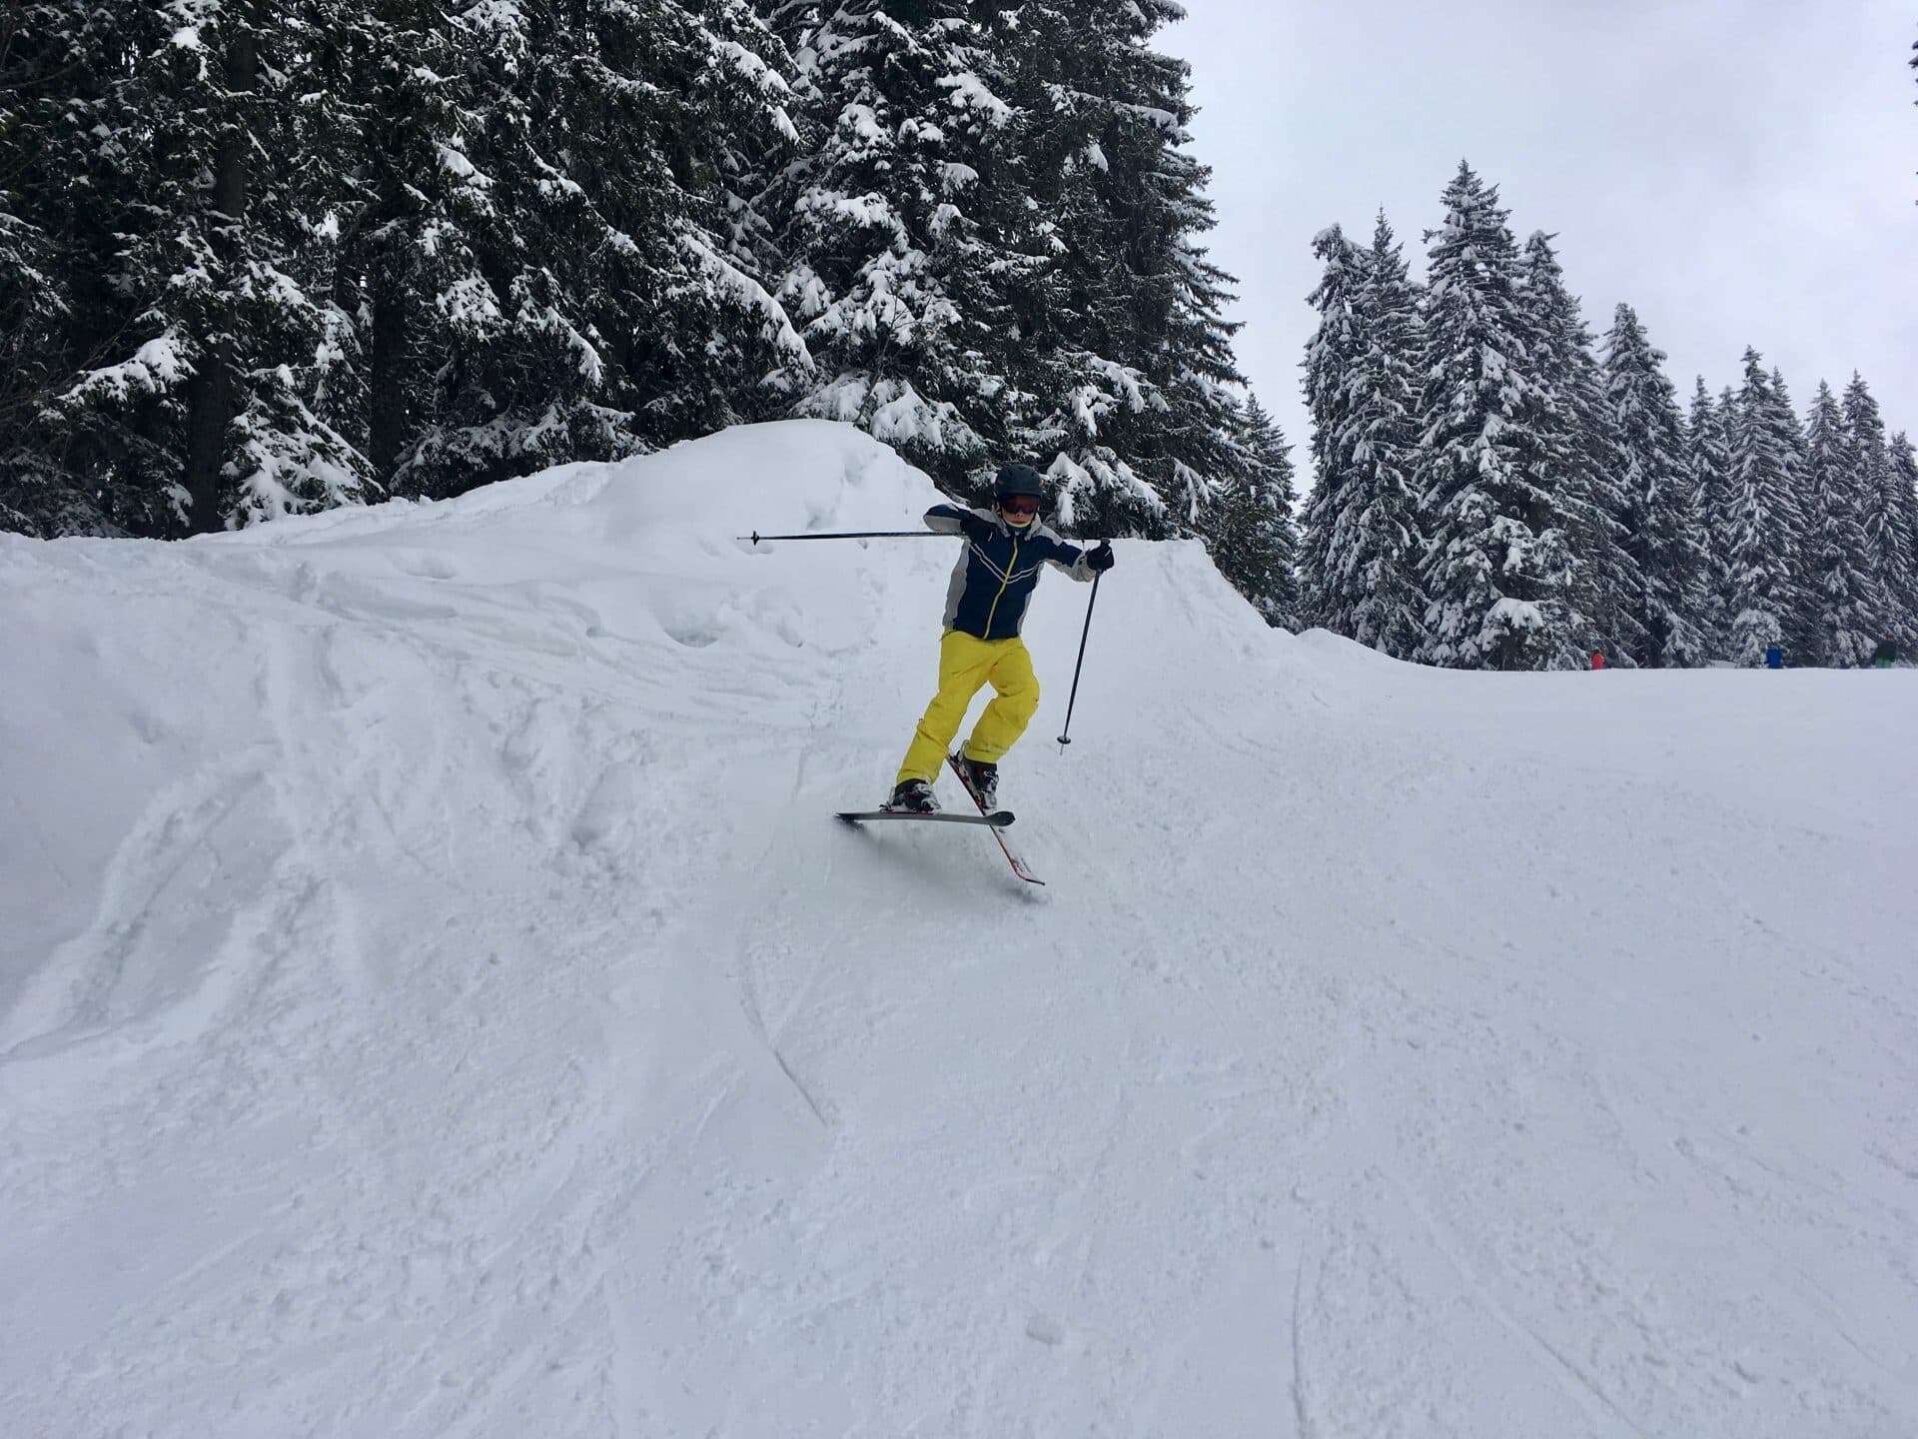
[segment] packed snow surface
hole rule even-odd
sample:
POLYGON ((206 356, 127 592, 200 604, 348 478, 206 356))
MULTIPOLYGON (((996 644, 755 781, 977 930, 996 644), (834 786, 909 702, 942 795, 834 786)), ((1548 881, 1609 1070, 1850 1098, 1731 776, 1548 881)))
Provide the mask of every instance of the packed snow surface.
POLYGON ((1418 671, 1327 637, 1268 632, 1191 544, 1124 543, 1098 595, 1070 749, 1055 745, 1089 590, 1048 575, 1028 625, 1047 699, 1002 779, 1016 839, 1049 888, 1022 887, 985 834, 951 826, 845 830, 829 813, 880 799, 931 687, 951 539, 759 545, 733 538, 758 531, 915 528, 933 487, 845 427, 808 421, 732 432, 623 466, 571 466, 438 505, 385 504, 180 545, 0 539, 0 1419, 7 1436, 662 1436, 666 1439, 1379 1436, 1912 1436, 1918 1425, 1918 673, 1728 672, 1499 676, 1418 671))

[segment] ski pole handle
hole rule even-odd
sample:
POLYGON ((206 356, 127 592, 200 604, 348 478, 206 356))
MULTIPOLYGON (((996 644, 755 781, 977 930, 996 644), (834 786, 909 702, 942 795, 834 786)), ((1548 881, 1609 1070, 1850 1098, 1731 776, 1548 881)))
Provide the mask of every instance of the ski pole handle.
POLYGON ((841 532, 774 535, 762 535, 755 531, 749 536, 734 537, 739 541, 749 541, 755 545, 761 542, 791 541, 842 540, 880 538, 932 538, 951 539, 951 535, 929 530, 873 532, 841 532))

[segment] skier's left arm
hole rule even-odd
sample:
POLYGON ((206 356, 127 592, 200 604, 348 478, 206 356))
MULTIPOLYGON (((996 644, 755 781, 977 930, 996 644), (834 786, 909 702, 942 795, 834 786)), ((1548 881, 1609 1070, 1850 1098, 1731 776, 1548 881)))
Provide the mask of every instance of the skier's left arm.
POLYGON ((1113 567, 1114 557, 1109 541, 1103 541, 1096 547, 1086 549, 1048 536, 1051 549, 1045 556, 1046 561, 1079 582, 1089 582, 1099 574, 1113 567))
POLYGON ((925 512, 924 521, 928 529, 936 533, 963 535, 971 541, 984 542, 992 531, 992 518, 982 511, 941 503, 933 506, 925 512))

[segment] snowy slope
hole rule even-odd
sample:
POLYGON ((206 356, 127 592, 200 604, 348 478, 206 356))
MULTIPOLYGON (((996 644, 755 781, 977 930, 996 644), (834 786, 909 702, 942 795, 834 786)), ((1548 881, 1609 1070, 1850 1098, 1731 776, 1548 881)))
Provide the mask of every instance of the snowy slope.
POLYGON ((881 796, 929 688, 950 540, 741 547, 748 530, 914 527, 928 481, 848 429, 802 422, 733 432, 621 467, 574 466, 435 506, 390 505, 175 546, 0 539, 0 1422, 7 1436, 1176 1436, 1907 1436, 1918 1431, 1918 673, 1471 676, 1411 670, 1327 637, 1269 633, 1190 545, 1125 544, 1099 598, 1070 750, 1055 745, 1087 590, 1050 575, 1028 630, 1049 695, 1004 784, 1044 892, 1018 885, 986 836, 961 829, 842 831, 827 812, 881 796))

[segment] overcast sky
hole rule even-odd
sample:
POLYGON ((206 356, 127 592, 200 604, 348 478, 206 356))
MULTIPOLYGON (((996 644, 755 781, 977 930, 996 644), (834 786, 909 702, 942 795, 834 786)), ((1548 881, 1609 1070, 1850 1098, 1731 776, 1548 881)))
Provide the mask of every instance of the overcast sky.
POLYGON ((1315 318, 1304 298, 1318 281, 1310 240, 1332 222, 1369 242, 1374 212, 1383 205, 1417 273, 1424 271, 1423 230, 1439 222, 1439 194, 1463 157, 1499 188, 1517 236, 1553 230, 1568 282, 1600 336, 1620 300, 1635 305, 1685 402, 1699 372, 1714 390, 1735 380, 1748 343, 1783 370, 1801 413, 1822 377, 1838 388, 1857 368, 1873 387, 1892 427, 1918 431, 1918 89, 1906 64, 1918 22, 1909 0, 1195 0, 1184 0, 1190 16, 1156 42, 1194 65, 1194 154, 1211 166, 1220 222, 1211 250, 1240 283, 1238 355, 1251 381, 1284 425, 1309 488, 1298 363, 1315 318))

